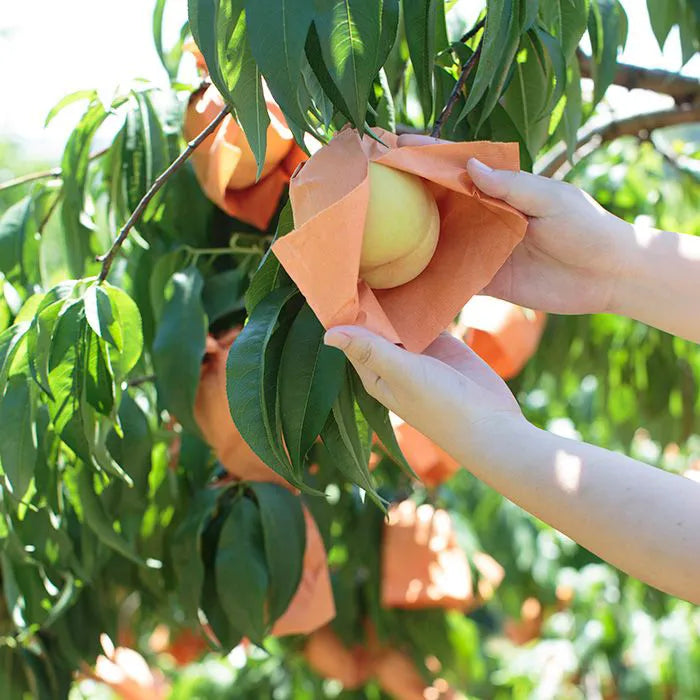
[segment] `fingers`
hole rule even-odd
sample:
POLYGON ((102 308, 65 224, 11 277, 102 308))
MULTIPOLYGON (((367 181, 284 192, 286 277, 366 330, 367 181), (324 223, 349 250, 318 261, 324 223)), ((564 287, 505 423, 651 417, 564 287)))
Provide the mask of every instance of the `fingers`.
POLYGON ((430 136, 419 134, 404 134, 399 135, 397 143, 399 147, 432 145, 442 143, 452 143, 448 141, 430 136))
POLYGON ((495 170, 475 158, 471 158, 467 164, 467 170, 477 188, 488 195, 503 200, 526 215, 540 217, 548 215, 552 210, 557 198, 556 190, 558 184, 547 178, 521 171, 495 170))
POLYGON ((330 329, 325 335, 324 342, 328 345, 340 349, 348 358, 359 374, 367 391, 381 402, 390 407, 394 402, 391 386, 405 384, 411 379, 414 358, 411 354, 383 338, 359 327, 341 326, 330 329))
POLYGON ((449 333, 445 331, 425 350, 423 354, 434 358, 453 368, 468 378, 476 372, 481 371, 488 367, 478 355, 463 342, 449 333))

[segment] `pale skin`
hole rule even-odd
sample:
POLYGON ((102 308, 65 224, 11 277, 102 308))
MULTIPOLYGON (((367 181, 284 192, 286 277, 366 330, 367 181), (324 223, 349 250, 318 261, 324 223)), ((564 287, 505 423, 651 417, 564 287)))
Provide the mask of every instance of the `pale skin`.
MULTIPOLYGON (((526 510, 562 532, 623 571, 668 593, 700 605, 700 484, 602 448, 553 435, 528 423, 506 384, 462 342, 445 333, 420 354, 412 354, 361 328, 345 326, 328 330, 325 343, 342 349, 358 372, 368 391, 388 408, 436 442, 476 476, 526 510)), ((615 217, 574 186, 522 172, 491 170, 473 159, 465 165, 476 186, 485 193, 505 201, 527 215, 530 221, 525 237, 483 293, 555 314, 615 312, 700 344, 700 238, 633 226, 615 217)), ((403 136, 399 144, 433 143, 429 137, 403 136)))

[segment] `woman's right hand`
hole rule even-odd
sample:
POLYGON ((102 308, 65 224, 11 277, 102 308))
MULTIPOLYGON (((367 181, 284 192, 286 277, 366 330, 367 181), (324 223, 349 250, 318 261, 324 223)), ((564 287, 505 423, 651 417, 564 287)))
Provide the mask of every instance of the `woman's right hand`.
MULTIPOLYGON (((506 202, 529 217, 529 224, 523 240, 482 293, 501 298, 523 306, 544 311, 567 314, 604 312, 610 310, 617 278, 622 274, 627 257, 625 250, 634 239, 631 226, 605 210, 589 196, 573 185, 520 171, 494 170, 474 158, 464 165, 478 190, 506 202)), ((401 135, 398 146, 416 146, 434 144, 437 139, 420 135, 401 135)))
POLYGON ((528 307, 550 312, 568 314, 605 312, 611 310, 616 284, 623 272, 626 258, 624 250, 634 238, 629 225, 604 209, 586 193, 571 184, 520 171, 495 170, 472 158, 467 164, 467 170, 477 188, 486 194, 504 201, 528 216, 529 222, 525 237, 483 292, 528 307))

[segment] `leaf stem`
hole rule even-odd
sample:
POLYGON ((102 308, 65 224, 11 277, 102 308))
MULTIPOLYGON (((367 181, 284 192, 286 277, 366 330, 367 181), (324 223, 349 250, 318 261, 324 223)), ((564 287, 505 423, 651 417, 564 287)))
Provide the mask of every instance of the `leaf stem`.
POLYGON ((149 203, 168 180, 189 158, 199 145, 218 127, 221 122, 230 112, 230 108, 227 104, 212 121, 196 138, 189 142, 185 150, 160 174, 140 201, 138 205, 120 231, 109 250, 95 259, 103 265, 98 277, 98 282, 102 283, 106 279, 114 259, 118 251, 127 238, 131 230, 145 210, 149 203))

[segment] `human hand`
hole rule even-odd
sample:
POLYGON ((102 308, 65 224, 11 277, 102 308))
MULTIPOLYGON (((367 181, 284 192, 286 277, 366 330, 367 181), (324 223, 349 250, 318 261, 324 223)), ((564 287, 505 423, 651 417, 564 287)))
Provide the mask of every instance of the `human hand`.
MULTIPOLYGON (((464 166, 477 188, 484 193, 506 202, 529 217, 529 224, 524 238, 482 293, 501 298, 530 308, 557 313, 592 313, 610 311, 617 278, 621 275, 627 255, 625 251, 634 237, 630 226, 604 209, 588 195, 574 185, 520 171, 494 170, 471 158, 464 166)), ((437 142, 432 137, 416 135, 401 135, 398 140, 399 146, 425 145, 437 142)))
POLYGON ((508 424, 525 422, 519 407, 505 383, 465 344, 447 333, 442 334, 421 354, 411 353, 362 328, 350 326, 338 326, 327 331, 324 342, 342 350, 356 369, 367 391, 375 398, 445 450, 467 468, 479 463, 493 438, 508 430, 508 424))

